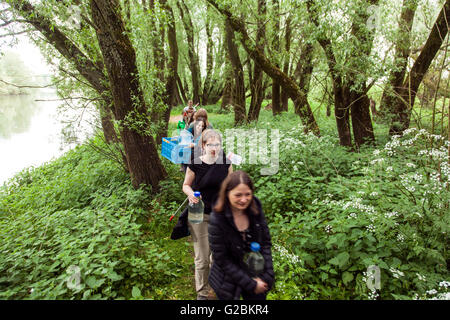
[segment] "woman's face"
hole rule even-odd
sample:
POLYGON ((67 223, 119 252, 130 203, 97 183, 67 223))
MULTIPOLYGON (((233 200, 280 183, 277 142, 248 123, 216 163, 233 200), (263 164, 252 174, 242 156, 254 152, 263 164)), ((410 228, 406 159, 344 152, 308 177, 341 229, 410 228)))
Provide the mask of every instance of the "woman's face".
POLYGON ((218 155, 221 149, 221 144, 220 140, 215 137, 210 137, 203 146, 204 149, 206 154, 212 157, 214 157, 218 155))
POLYGON ((238 185, 233 189, 228 192, 228 198, 231 206, 235 209, 244 210, 249 206, 252 200, 252 195, 253 197, 252 191, 249 187, 248 185, 242 183, 238 185))
POLYGON ((196 121, 194 125, 194 135, 197 135, 201 134, 204 129, 204 125, 203 121, 196 121))

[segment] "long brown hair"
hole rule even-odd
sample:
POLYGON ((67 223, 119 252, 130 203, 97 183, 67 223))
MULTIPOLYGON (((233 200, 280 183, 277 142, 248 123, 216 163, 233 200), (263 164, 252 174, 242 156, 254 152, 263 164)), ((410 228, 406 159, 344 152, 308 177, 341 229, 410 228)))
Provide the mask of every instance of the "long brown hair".
POLYGON ((208 115, 206 109, 202 108, 200 108, 194 113, 193 118, 195 120, 200 117, 204 118, 206 125, 206 127, 209 126, 208 115))
POLYGON ((240 184, 244 184, 248 186, 252 192, 252 201, 246 209, 247 213, 258 214, 259 212, 254 198, 254 194, 255 190, 254 185, 249 175, 245 171, 238 170, 228 175, 226 179, 222 182, 217 201, 213 209, 216 212, 224 212, 227 207, 230 208, 231 206, 228 197, 229 192, 240 184))

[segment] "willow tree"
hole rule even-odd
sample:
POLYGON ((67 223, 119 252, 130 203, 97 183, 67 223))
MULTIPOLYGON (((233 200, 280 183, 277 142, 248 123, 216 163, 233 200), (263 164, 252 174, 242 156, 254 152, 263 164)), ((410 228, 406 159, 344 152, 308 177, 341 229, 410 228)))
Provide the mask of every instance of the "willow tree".
POLYGON ((3 1, 10 5, 10 10, 22 17, 18 22, 30 25, 46 39, 45 45, 50 45, 60 56, 59 69, 67 76, 84 84, 80 91, 91 94, 95 92, 109 115, 113 114, 114 120, 110 117, 102 116, 102 124, 108 120, 108 130, 104 125, 105 137, 109 128, 115 134, 113 121, 118 124, 119 136, 110 139, 117 139, 123 144, 124 154, 124 161, 129 172, 134 186, 138 187, 142 184, 151 185, 154 189, 158 188, 159 181, 165 178, 166 173, 160 161, 156 148, 153 137, 140 128, 148 127, 148 111, 143 103, 142 94, 140 90, 139 77, 135 63, 135 54, 134 49, 129 40, 120 13, 120 7, 118 1, 93 1, 86 8, 85 3, 80 3, 82 10, 83 25, 78 29, 73 26, 61 26, 55 22, 54 18, 61 20, 67 19, 67 6, 71 3, 54 2, 45 6, 39 5, 33 6, 29 1, 3 1), (96 33, 100 33, 98 42, 93 40, 96 33))
POLYGON ((143 134, 149 122, 147 115, 147 110, 139 81, 139 75, 136 63, 136 53, 128 36, 120 12, 121 8, 118 1, 100 0, 90 0, 91 13, 98 41, 104 60, 109 79, 114 105, 116 120, 121 121, 121 134, 125 149, 133 185, 137 187, 143 184, 148 184, 157 190, 159 182, 167 176, 166 172, 160 161, 153 136, 143 134))
POLYGON ((233 8, 228 4, 222 4, 215 0, 205 0, 227 19, 231 28, 237 33, 239 34, 239 40, 250 58, 261 67, 262 70, 270 77, 277 80, 281 86, 293 101, 295 107, 300 106, 299 111, 299 115, 301 120, 305 126, 305 131, 310 131, 318 135, 320 134, 320 131, 312 111, 306 100, 306 96, 293 78, 286 74, 279 68, 276 65, 276 61, 271 61, 263 50, 255 42, 250 36, 247 29, 245 21, 241 18, 232 13, 233 8))
POLYGON ((340 144, 347 147, 353 148, 351 132, 352 128, 356 147, 375 140, 370 112, 370 103, 367 93, 369 87, 367 82, 372 62, 370 56, 373 44, 374 32, 367 26, 367 22, 370 17, 368 6, 377 4, 379 0, 362 0, 350 3, 344 3, 349 6, 344 8, 344 12, 350 12, 351 16, 347 17, 342 11, 342 3, 337 8, 318 0, 307 0, 306 3, 311 20, 316 27, 316 37, 325 54, 332 79, 333 84, 335 115, 340 144), (334 15, 344 15, 345 19, 338 19, 346 23, 336 22, 334 15), (339 30, 347 30, 351 29, 349 33, 340 34, 339 30), (327 19, 320 19, 322 15, 327 15, 327 19))
POLYGON ((448 32, 450 17, 450 0, 446 0, 435 21, 427 39, 419 55, 415 61, 411 69, 407 74, 401 85, 393 88, 394 92, 392 104, 390 107, 393 115, 389 131, 391 135, 401 133, 409 127, 411 114, 419 87, 423 79, 438 51, 444 42, 448 32))

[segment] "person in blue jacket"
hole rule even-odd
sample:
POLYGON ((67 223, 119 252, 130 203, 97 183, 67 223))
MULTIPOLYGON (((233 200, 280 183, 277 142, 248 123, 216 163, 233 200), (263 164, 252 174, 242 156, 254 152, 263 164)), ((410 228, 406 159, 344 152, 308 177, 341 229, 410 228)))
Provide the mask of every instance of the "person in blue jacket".
POLYGON ((225 300, 233 300, 242 298, 246 300, 265 300, 267 293, 274 284, 274 274, 271 250, 271 239, 267 223, 265 219, 260 201, 254 195, 254 185, 248 174, 243 171, 237 171, 229 174, 222 184, 218 198, 211 213, 208 230, 210 247, 212 254, 213 261, 209 277, 209 282, 218 299, 225 300), (257 276, 252 276, 243 260, 245 253, 250 252, 250 242, 258 242, 261 247, 260 251, 264 259, 264 271, 257 276))

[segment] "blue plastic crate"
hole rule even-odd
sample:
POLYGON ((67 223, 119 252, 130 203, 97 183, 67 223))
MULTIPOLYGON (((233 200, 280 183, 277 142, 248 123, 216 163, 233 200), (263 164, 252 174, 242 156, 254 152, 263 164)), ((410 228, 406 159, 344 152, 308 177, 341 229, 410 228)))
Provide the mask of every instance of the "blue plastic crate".
POLYGON ((177 136, 174 137, 166 137, 162 138, 162 142, 161 155, 166 158, 172 162, 176 164, 185 163, 190 163, 191 155, 191 147, 184 145, 178 145, 179 137, 177 136))

